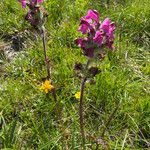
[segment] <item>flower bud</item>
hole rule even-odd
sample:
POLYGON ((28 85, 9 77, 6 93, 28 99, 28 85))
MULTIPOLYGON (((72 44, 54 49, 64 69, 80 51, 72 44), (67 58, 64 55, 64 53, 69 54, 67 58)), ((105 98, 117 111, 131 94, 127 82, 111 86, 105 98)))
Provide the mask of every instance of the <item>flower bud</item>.
POLYGON ((96 67, 91 67, 91 69, 90 67, 88 71, 89 73, 89 74, 93 76, 93 77, 100 73, 101 71, 96 67))

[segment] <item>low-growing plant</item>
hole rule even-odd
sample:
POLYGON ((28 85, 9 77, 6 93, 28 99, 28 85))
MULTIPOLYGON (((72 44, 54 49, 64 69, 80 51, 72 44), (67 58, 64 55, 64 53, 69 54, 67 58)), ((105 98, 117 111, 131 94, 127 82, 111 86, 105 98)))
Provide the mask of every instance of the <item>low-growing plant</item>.
MULTIPOLYGON (((87 60, 86 64, 78 63, 75 64, 75 68, 78 77, 82 80, 80 92, 76 93, 75 97, 80 99, 79 111, 80 121, 80 132, 82 136, 82 145, 85 149, 85 140, 84 125, 84 121, 83 110, 84 112, 83 103, 85 85, 87 81, 93 82, 93 78, 99 73, 101 72, 98 68, 98 67, 94 65, 94 61, 99 60, 97 61, 102 61, 105 57, 107 53, 107 50, 113 51, 114 47, 113 45, 115 37, 114 36, 114 32, 116 27, 114 22, 111 22, 109 18, 107 18, 102 22, 100 22, 100 17, 99 13, 95 10, 88 10, 87 15, 81 18, 80 26, 78 30, 80 32, 84 35, 86 35, 82 38, 75 39, 75 43, 82 49, 83 53, 87 58, 87 60)), ((102 134, 102 136, 104 135, 105 131, 105 129, 102 134)), ((108 123, 109 125, 110 119, 109 118, 107 125, 108 123)), ((111 117, 112 119, 113 115, 113 113, 111 117)))
POLYGON ((53 84, 51 80, 50 61, 47 55, 46 44, 45 33, 46 35, 45 29, 46 31, 44 24, 45 26, 46 19, 48 15, 47 11, 40 5, 45 1, 43 0, 19 0, 21 3, 23 8, 24 8, 28 7, 29 9, 25 17, 25 21, 26 19, 31 25, 39 34, 42 39, 43 45, 44 56, 45 66, 47 70, 47 78, 46 76, 45 80, 40 89, 44 91, 47 95, 49 91, 52 91, 53 96, 55 101, 57 102, 57 100, 54 86, 51 84, 53 84))

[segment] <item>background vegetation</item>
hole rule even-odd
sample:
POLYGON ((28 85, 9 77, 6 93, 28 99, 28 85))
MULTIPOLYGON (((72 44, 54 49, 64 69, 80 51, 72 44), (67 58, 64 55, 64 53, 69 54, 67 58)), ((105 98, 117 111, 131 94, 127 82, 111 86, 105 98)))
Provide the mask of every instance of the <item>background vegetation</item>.
MULTIPOLYGON (((94 86, 87 82, 84 102, 85 115, 86 148, 94 150, 96 145, 95 142, 99 137, 110 115, 118 103, 122 103, 106 131, 105 140, 110 149, 148 149, 150 145, 150 82, 149 78, 150 72, 149 52, 150 46, 150 0, 127 0, 125 3, 120 0, 117 4, 110 0, 109 4, 104 0, 45 0, 44 6, 49 14, 46 26, 47 30, 47 43, 48 55, 51 61, 52 69, 52 77, 57 90, 57 95, 61 113, 56 115, 55 112, 55 103, 51 95, 47 95, 39 90, 43 79, 46 75, 43 58, 42 44, 41 40, 24 20, 24 16, 27 10, 23 10, 17 0, 1 0, 0 4, 0 69, 0 145, 1 149, 27 150, 36 149, 41 150, 80 149, 79 121, 78 110, 79 101, 75 99, 74 94, 80 90, 80 81, 75 77, 73 69, 75 62, 79 61, 84 62, 85 59, 80 50, 74 43, 74 40, 81 35, 77 31, 81 15, 85 15, 88 9, 95 9, 99 11, 101 15, 101 20, 108 17, 117 24, 116 38, 115 43, 115 53, 109 53, 103 62, 99 62, 99 67, 102 71, 95 79, 96 83, 94 86), (22 38, 21 43, 26 45, 24 49, 19 51, 16 56, 10 62, 4 54, 4 50, 5 44, 12 43, 12 37, 18 37, 18 33, 22 38)), ((100 145, 98 149, 106 149, 100 145)))

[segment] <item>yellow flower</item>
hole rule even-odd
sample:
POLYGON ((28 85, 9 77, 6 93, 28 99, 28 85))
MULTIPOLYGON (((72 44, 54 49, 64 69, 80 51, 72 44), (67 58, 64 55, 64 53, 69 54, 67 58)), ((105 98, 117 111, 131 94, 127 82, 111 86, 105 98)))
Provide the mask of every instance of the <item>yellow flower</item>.
POLYGON ((42 90, 46 92, 44 93, 47 93, 53 89, 54 89, 54 87, 49 80, 45 80, 45 81, 40 88, 42 90))
POLYGON ((80 98, 81 93, 79 92, 78 91, 75 95, 76 100, 77 99, 81 99, 80 98))

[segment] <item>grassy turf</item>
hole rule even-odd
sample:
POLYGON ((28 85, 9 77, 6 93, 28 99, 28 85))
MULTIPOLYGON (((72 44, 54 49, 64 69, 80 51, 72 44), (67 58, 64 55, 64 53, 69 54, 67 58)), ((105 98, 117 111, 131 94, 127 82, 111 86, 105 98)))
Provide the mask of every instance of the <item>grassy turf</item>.
MULTIPOLYGON (((80 145, 81 141, 79 131, 79 120, 78 111, 79 101, 75 99, 74 94, 80 90, 80 81, 75 75, 73 69, 75 62, 85 62, 85 57, 81 54, 81 50, 74 44, 74 40, 81 35, 77 30, 79 23, 80 16, 84 16, 89 8, 96 9, 100 12, 102 21, 106 17, 110 17, 112 21, 116 22, 117 26, 115 45, 115 52, 109 53, 103 62, 94 62, 103 71, 95 77, 96 85, 86 84, 86 88, 84 101, 85 115, 85 121, 86 143, 87 148, 95 150, 95 142, 101 134, 109 117, 119 102, 121 103, 119 108, 106 131, 105 136, 105 140, 111 149, 146 149, 150 143, 150 92, 150 82, 149 78, 150 70, 149 60, 150 36, 150 0, 137 0, 127 1, 124 6, 120 1, 116 6, 111 0, 109 5, 105 2, 94 0, 74 0, 46 0, 44 5, 49 14, 48 21, 46 25, 47 31, 47 45, 48 55, 51 61, 52 69, 52 78, 57 90, 57 96, 61 113, 58 115, 55 111, 56 104, 50 92, 48 95, 38 90, 42 82, 42 78, 46 77, 46 71, 43 58, 42 43, 40 37, 36 41, 31 40, 28 48, 23 51, 10 63, 0 57, 1 61, 5 67, 4 72, 0 78, 0 123, 1 127, 0 140, 0 147, 3 149, 8 148, 17 150, 20 149, 56 150, 63 149, 80 149, 80 145)), ((17 1, 1 0, 0 5, 0 32, 1 42, 7 36, 14 35, 16 31, 21 32, 30 27, 23 19, 26 11, 22 9, 20 5, 17 1)), ((101 144, 98 149, 102 149, 101 144)))

